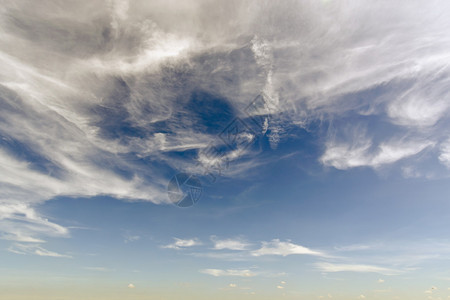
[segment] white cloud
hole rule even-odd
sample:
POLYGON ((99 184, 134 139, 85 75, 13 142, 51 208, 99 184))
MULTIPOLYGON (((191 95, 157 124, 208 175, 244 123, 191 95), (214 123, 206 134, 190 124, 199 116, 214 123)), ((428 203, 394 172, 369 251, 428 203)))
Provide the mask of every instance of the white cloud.
POLYGON ((129 283, 127 287, 131 289, 134 289, 135 287, 135 285, 131 283, 130 284, 129 283))
MULTIPOLYGON (((440 142, 448 124, 448 66, 441 63, 449 58, 450 39, 446 31, 450 24, 447 13, 450 4, 444 1, 398 5, 388 2, 361 3, 354 0, 349 11, 346 4, 309 1, 261 4, 257 1, 187 1, 174 5, 169 1, 101 1, 83 1, 64 4, 64 10, 47 4, 18 1, 4 4, 0 13, 2 21, 0 40, 0 120, 3 143, 0 153, 0 207, 21 204, 33 209, 44 202, 59 196, 84 197, 107 195, 120 199, 166 203, 166 178, 152 166, 140 164, 136 160, 157 161, 169 168, 193 171, 197 162, 168 156, 171 151, 202 150, 211 142, 211 136, 188 106, 193 91, 200 90, 222 97, 233 108, 244 108, 258 93, 265 92, 271 117, 266 119, 262 130, 274 149, 280 143, 287 128, 293 126, 306 127, 319 119, 339 131, 343 128, 335 121, 348 114, 381 119, 393 126, 382 132, 374 125, 362 135, 360 144, 353 139, 335 140, 332 134, 324 138, 326 148, 321 160, 323 164, 341 169, 365 166, 377 168, 411 157, 440 142), (21 157, 9 145, 20 145, 43 163, 27 156, 21 157), (415 135, 416 140, 402 140, 415 135), (164 132, 158 128, 164 122, 164 132)), ((0 223, 3 238, 18 241, 40 242, 45 235, 69 236, 51 222, 35 222, 41 217, 36 211, 36 217, 23 219, 5 218, 0 223)), ((241 174, 262 162, 248 154, 246 159, 228 170, 229 175, 241 174)), ((439 157, 443 164, 448 165, 449 150, 443 143, 439 157)), ((238 159, 249 153, 248 151, 226 153, 228 158, 238 159)), ((212 162, 200 155, 198 160, 212 162)))
POLYGON ((246 251, 239 251, 225 252, 221 252, 217 251, 211 252, 197 251, 199 252, 190 253, 188 254, 197 257, 205 258, 209 258, 222 260, 231 261, 247 261, 249 258, 249 253, 246 251))
POLYGON ((228 276, 243 277, 252 277, 257 275, 257 274, 247 269, 229 269, 225 270, 219 269, 203 269, 199 272, 206 274, 216 277, 228 276))
POLYGON ((396 275, 402 273, 402 271, 383 267, 371 265, 359 264, 340 264, 320 262, 315 264, 317 268, 323 272, 327 273, 342 272, 346 272, 369 273, 377 273, 387 275, 396 275))
POLYGON ((62 254, 52 251, 50 251, 36 244, 25 244, 15 243, 7 250, 13 253, 26 255, 29 254, 41 256, 53 257, 60 258, 72 258, 72 256, 64 254, 62 254))
POLYGON ((0 231, 5 232, 0 235, 0 238, 20 242, 29 242, 40 243, 44 241, 36 236, 68 237, 69 233, 68 229, 64 227, 54 223, 43 217, 33 208, 26 204, 22 203, 10 203, 6 204, 0 205, 0 231))
POLYGON ((325 152, 321 158, 321 162, 325 165, 331 166, 343 170, 356 167, 364 167, 364 166, 376 168, 387 164, 391 164, 403 159, 416 155, 428 147, 433 146, 434 142, 417 140, 407 141, 391 141, 382 143, 375 147, 374 148, 371 141, 359 137, 354 140, 360 139, 354 144, 348 144, 347 142, 339 143, 331 142, 328 144, 325 152))
POLYGON ((440 152, 439 158, 440 162, 450 169, 450 139, 448 139, 448 140, 441 144, 440 148, 441 154, 440 152))
MULTIPOLYGON (((16 22, 7 23, 10 18, 2 18, 8 25, 2 26, 1 44, 0 53, 0 85, 2 138, 12 145, 22 146, 44 161, 46 170, 36 168, 36 162, 29 158, 14 155, 14 149, 0 149, 0 204, 25 203, 32 207, 61 195, 73 197, 107 195, 121 199, 164 203, 168 202, 165 190, 167 182, 153 167, 135 163, 131 156, 139 159, 148 157, 174 168, 191 169, 196 163, 164 156, 166 152, 205 148, 211 140, 211 135, 192 128, 193 119, 185 109, 189 93, 196 89, 207 90, 206 86, 199 86, 204 78, 211 78, 211 72, 194 66, 187 67, 186 62, 203 51, 208 55, 210 47, 218 42, 216 32, 211 32, 204 9, 205 4, 176 5, 204 25, 193 26, 177 26, 173 8, 161 2, 151 4, 143 2, 112 1, 105 7, 104 3, 95 1, 88 4, 67 4, 67 9, 59 11, 48 5, 35 6, 21 2, 5 6, 0 14, 13 15, 16 22), (198 80, 181 84, 179 68, 188 68, 198 80), (121 124, 143 132, 142 136, 129 135, 118 130, 121 124), (197 32, 213 38, 210 45, 202 45, 197 32), (166 134, 154 129, 157 122, 167 122, 166 134), (185 120, 173 119, 175 112, 187 116, 185 120), (174 65, 167 67, 168 73, 161 70, 168 61, 174 65), (21 25, 26 23, 28 30, 23 31, 21 25)), ((9 225, 2 228, 4 238, 31 241, 41 240, 11 230, 9 225)))
POLYGON ((289 241, 283 242, 278 239, 275 239, 270 242, 262 242, 262 247, 259 249, 253 251, 250 253, 254 256, 275 255, 285 256, 292 255, 307 255, 320 256, 324 256, 325 254, 319 251, 312 250, 307 248, 300 245, 294 244, 289 241))
POLYGON ((393 103, 389 108, 388 112, 390 117, 394 119, 394 121, 403 125, 416 126, 422 127, 425 126, 431 126, 440 120, 445 113, 448 109, 449 104, 445 102, 445 100, 440 99, 440 101, 436 103, 431 103, 428 101, 419 100, 415 99, 411 99, 404 102, 397 103, 393 103))
POLYGON ((342 253, 338 254, 334 259, 342 259, 346 261, 351 260, 357 264, 381 266, 396 266, 397 270, 403 272, 411 271, 430 261, 450 256, 450 245, 447 241, 432 239, 427 239, 423 240, 418 240, 414 242, 401 240, 393 241, 394 240, 378 241, 366 244, 371 246, 365 250, 349 253, 349 258, 341 257, 342 253))
POLYGON ((174 243, 163 246, 161 247, 163 248, 174 249, 179 250, 185 248, 202 245, 202 244, 197 238, 191 239, 184 239, 174 238, 175 242, 174 243))
POLYGON ((217 250, 225 250, 223 249, 232 250, 248 250, 248 248, 252 245, 246 241, 242 239, 226 239, 220 240, 215 238, 217 237, 213 236, 212 235, 211 239, 214 244, 214 249, 217 250))
POLYGON ((450 106, 448 99, 450 95, 446 87, 448 84, 448 78, 446 72, 441 70, 438 63, 430 73, 423 74, 421 80, 416 83, 409 89, 405 91, 395 99, 388 105, 387 111, 393 122, 404 126, 425 127, 429 127, 434 125, 443 118, 450 106))
POLYGON ((337 251, 351 252, 356 251, 362 251, 371 249, 376 247, 380 245, 372 244, 351 244, 353 245, 341 246, 337 246, 333 248, 337 251))

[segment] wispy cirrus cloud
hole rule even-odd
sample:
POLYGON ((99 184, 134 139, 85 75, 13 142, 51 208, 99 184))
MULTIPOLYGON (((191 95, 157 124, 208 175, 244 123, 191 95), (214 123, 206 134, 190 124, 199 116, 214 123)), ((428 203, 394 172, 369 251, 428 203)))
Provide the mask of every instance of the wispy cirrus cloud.
MULTIPOLYGON (((216 135, 235 117, 248 118, 240 112, 262 91, 267 97, 265 104, 271 116, 258 131, 274 150, 281 144, 289 128, 312 128, 311 124, 325 124, 316 131, 324 152, 316 158, 324 165, 343 170, 358 167, 378 168, 406 161, 415 167, 417 156, 427 151, 444 166, 448 166, 449 81, 448 50, 450 42, 446 29, 450 22, 445 13, 450 5, 445 1, 422 3, 414 1, 392 8, 392 2, 376 2, 369 5, 355 1, 350 4, 314 1, 274 3, 255 1, 187 1, 176 5, 162 1, 85 1, 62 4, 63 10, 49 4, 21 0, 3 4, 0 18, 0 135, 0 206, 23 204, 39 214, 37 206, 58 196, 87 197, 106 195, 123 200, 148 201, 159 204, 168 202, 165 191, 167 180, 175 170, 201 173, 195 166, 198 161, 211 163, 201 152, 212 142, 217 144, 216 135), (365 131, 340 137, 335 132, 346 132, 349 119, 353 127, 366 127, 365 131), (180 153, 192 150, 195 159, 185 159, 180 153), (180 13, 189 21, 179 23, 180 13)), ((55 234, 55 224, 45 224, 48 230, 39 230, 34 217, 21 220, 3 218, 0 227, 3 238, 20 241, 42 241, 47 234, 55 234), (20 222, 30 222, 28 230, 20 222)), ((228 170, 228 176, 240 175, 264 163, 248 148, 243 151, 225 153, 231 159, 245 159, 228 170)))
MULTIPOLYGON (((241 250, 236 247, 213 249, 204 244, 186 254, 192 256, 235 263, 250 262, 257 266, 259 262, 264 261, 264 257, 269 256, 277 257, 276 261, 284 260, 290 255, 304 255, 309 257, 308 267, 312 265, 312 269, 324 273, 338 273, 342 272, 361 273, 376 273, 388 276, 394 276, 408 273, 412 273, 421 268, 425 262, 444 260, 450 256, 450 247, 447 241, 435 241, 431 240, 416 242, 418 244, 376 241, 368 243, 360 243, 326 248, 326 250, 319 250, 311 249, 288 240, 284 241, 277 239, 261 242, 261 247, 255 247, 256 244, 242 237, 236 240, 243 241, 253 246, 241 250)), ((202 269, 201 272, 217 277, 224 276, 245 276, 246 271, 253 269, 231 269, 202 269)), ((286 276, 285 272, 269 272, 263 271, 251 271, 253 275, 268 277, 286 276)), ((181 245, 194 245, 193 239, 180 240, 178 246, 172 245, 165 248, 182 249, 181 245)), ((235 241, 236 239, 219 239, 212 235, 212 242, 214 246, 216 241, 235 241)))
POLYGON ((334 249, 335 251, 342 252, 350 252, 361 251, 365 251, 380 247, 380 246, 379 242, 378 244, 355 244, 343 246, 335 246, 334 249))
POLYGON ((25 255, 34 255, 51 257, 60 258, 74 258, 70 255, 57 253, 58 252, 51 251, 44 248, 37 244, 28 244, 16 243, 14 244, 8 248, 8 252, 9 251, 13 253, 25 255))
POLYGON ((69 237, 69 230, 66 228, 50 221, 39 214, 34 208, 22 203, 11 203, 0 206, 0 230, 3 232, 0 236, 2 239, 20 242, 39 243, 44 242, 39 236, 64 237, 69 237))
POLYGON ((174 238, 175 241, 172 243, 167 245, 161 246, 163 248, 180 250, 181 249, 197 246, 202 245, 202 242, 196 238, 190 239, 184 239, 174 238))
POLYGON ((218 250, 240 250, 240 251, 244 250, 248 250, 252 245, 252 244, 241 238, 233 239, 219 239, 215 236, 211 236, 211 240, 214 244, 214 245, 213 249, 218 250))
POLYGON ((228 276, 241 277, 253 277, 257 275, 256 273, 250 270, 246 269, 229 269, 225 270, 219 269, 203 269, 199 271, 204 274, 210 275, 216 277, 228 276))
POLYGON ((269 242, 262 242, 262 246, 258 249, 251 252, 251 255, 256 257, 260 256, 271 255, 283 256, 294 255, 304 255, 321 256, 325 256, 326 254, 320 251, 310 249, 306 247, 293 243, 289 241, 283 242, 278 239, 275 239, 269 242))
MULTIPOLYGON (((250 242, 243 238, 238 238, 220 239, 215 236, 211 236, 210 238, 213 245, 213 250, 229 250, 227 251, 206 251, 203 247, 194 252, 188 254, 199 257, 205 257, 219 259, 223 260, 238 261, 254 260, 256 258, 264 256, 283 256, 283 257, 291 255, 306 255, 322 257, 329 257, 326 253, 322 251, 315 250, 293 243, 289 240, 285 241, 280 241, 278 238, 268 242, 266 241, 261 242, 261 246, 258 248, 255 247, 255 243, 250 242)), ((175 242, 171 244, 161 247, 172 249, 180 249, 195 246, 205 246, 197 239, 181 239, 175 238, 175 242)), ((211 248, 206 249, 210 250, 211 248)))
POLYGON ((432 141, 427 140, 405 139, 383 142, 375 144, 361 133, 351 136, 351 143, 348 139, 343 142, 330 141, 327 145, 327 149, 320 159, 323 164, 343 170, 358 167, 370 167, 377 168, 382 166, 391 164, 418 154, 426 149, 435 145, 432 141))
POLYGON ((326 273, 345 272, 369 273, 377 273, 385 275, 397 275, 402 273, 405 271, 378 266, 373 265, 355 264, 341 264, 321 262, 315 264, 316 268, 321 271, 326 273))
POLYGON ((446 167, 450 169, 450 139, 447 140, 441 144, 440 151, 439 159, 446 167))

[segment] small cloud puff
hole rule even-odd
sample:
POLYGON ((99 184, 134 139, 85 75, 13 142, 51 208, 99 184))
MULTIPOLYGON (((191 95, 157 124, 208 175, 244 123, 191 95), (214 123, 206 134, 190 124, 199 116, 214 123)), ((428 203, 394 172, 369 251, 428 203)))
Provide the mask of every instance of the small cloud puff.
POLYGON ((251 244, 242 239, 238 238, 239 239, 230 239, 218 240, 215 236, 211 236, 211 240, 214 244, 214 249, 217 250, 226 250, 224 249, 231 250, 247 250, 251 245, 251 244))
POLYGON ((261 248, 252 252, 252 256, 275 255, 285 256, 292 255, 308 255, 321 256, 325 256, 325 254, 321 252, 317 251, 292 243, 289 241, 283 242, 278 239, 275 239, 270 242, 263 242, 261 248))
POLYGON ((184 239, 174 238, 175 242, 171 244, 163 246, 161 247, 163 248, 174 249, 179 250, 183 248, 191 247, 200 245, 202 244, 197 238, 189 239, 184 239))
POLYGON ((204 269, 199 271, 201 272, 201 273, 210 275, 216 277, 227 276, 246 277, 252 277, 257 275, 257 274, 247 269, 241 270, 230 269, 226 270, 216 269, 204 269))

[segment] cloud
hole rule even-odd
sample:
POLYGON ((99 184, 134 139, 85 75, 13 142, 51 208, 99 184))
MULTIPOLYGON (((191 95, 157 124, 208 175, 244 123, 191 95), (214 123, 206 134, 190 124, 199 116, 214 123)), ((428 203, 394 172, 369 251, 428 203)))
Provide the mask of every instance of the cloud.
POLYGON ((15 243, 7 250, 13 253, 25 255, 30 254, 34 255, 51 257, 60 258, 72 258, 72 256, 51 251, 48 250, 36 244, 25 244, 15 243))
POLYGON ((388 105, 387 110, 388 115, 394 123, 404 126, 421 127, 430 127, 435 125, 447 113, 450 106, 448 99, 449 93, 445 86, 448 82, 448 78, 446 78, 446 71, 441 70, 431 74, 425 74, 421 80, 414 84, 400 95, 388 105))
MULTIPOLYGON (((196 160, 189 161, 173 157, 174 152, 205 149, 215 135, 204 130, 207 125, 201 123, 202 115, 191 109, 197 91, 203 91, 208 97, 230 102, 224 90, 232 91, 224 85, 227 66, 214 65, 211 69, 197 59, 204 56, 211 61, 216 61, 215 56, 228 54, 228 46, 222 46, 220 35, 208 25, 218 24, 219 18, 210 19, 208 3, 181 5, 176 9, 159 1, 151 4, 142 2, 111 1, 106 7, 103 1, 66 5, 66 9, 60 11, 47 4, 36 6, 21 0, 14 5, 6 5, 2 13, 0 60, 2 67, 0 73, 1 127, 0 164, 1 206, 20 203, 33 207, 58 196, 83 197, 106 195, 121 199, 168 203, 165 191, 168 173, 178 168, 188 170, 196 165, 196 160), (178 10, 185 11, 186 15, 200 23, 194 26, 178 26, 178 10), (162 167, 156 171, 152 164, 143 164, 144 161, 162 163, 162 167), (221 45, 216 55, 210 48, 221 45), (217 85, 223 91, 215 91, 212 85, 217 85), (199 32, 206 38, 199 41, 199 32)), ((31 239, 11 230, 2 228, 5 238, 31 239)), ((232 58, 228 55, 223 62, 230 65, 232 58)), ((229 36, 235 35, 234 30, 227 28, 229 36)), ((239 8, 232 5, 230 9, 239 13, 239 8)), ((228 17, 219 22, 226 25, 228 17)))
POLYGON ((325 165, 334 167, 343 170, 356 167, 370 167, 377 168, 385 165, 394 163, 402 159, 416 155, 428 147, 435 145, 429 141, 412 140, 410 141, 391 141, 382 143, 374 147, 372 141, 366 140, 362 136, 354 138, 355 142, 354 144, 330 142, 327 146, 327 148, 320 161, 325 165), (359 142, 355 140, 360 139, 359 142))
POLYGON ((127 243, 128 243, 140 240, 142 238, 138 235, 131 235, 127 233, 127 234, 124 235, 124 242, 127 243))
POLYGON ((262 248, 258 249, 251 252, 252 256, 276 255, 282 256, 295 255, 307 255, 320 256, 324 256, 325 254, 319 251, 312 250, 307 248, 300 245, 294 244, 289 241, 285 242, 282 242, 278 239, 274 239, 270 242, 262 242, 262 248))
POLYGON ((388 268, 377 266, 372 265, 356 264, 340 264, 320 262, 314 265, 321 271, 326 273, 343 272, 369 273, 377 273, 385 275, 396 275, 402 273, 403 271, 388 268))
POLYGON ((198 251, 198 252, 189 253, 189 255, 202 258, 209 258, 221 260, 232 261, 246 261, 249 259, 249 255, 248 251, 238 251, 234 250, 231 252, 221 252, 217 251, 211 252, 198 251))
POLYGON ((372 244, 352 244, 354 245, 341 246, 337 246, 333 248, 337 251, 344 252, 363 251, 372 249, 380 245, 372 244))
POLYGON ((253 277, 257 275, 257 274, 247 269, 237 270, 239 269, 229 269, 225 270, 219 269, 204 269, 200 270, 201 273, 210 275, 216 277, 228 276, 241 277, 253 277))
POLYGON ((69 229, 54 223, 43 217, 33 208, 23 203, 10 203, 8 204, 0 205, 0 231, 4 232, 0 236, 1 239, 23 242, 40 243, 44 241, 36 236, 69 237, 69 229))
POLYGON ((450 169, 450 139, 447 140, 441 144, 440 151, 441 151, 439 157, 440 162, 450 169))
POLYGON ((378 241, 335 248, 338 254, 333 256, 333 265, 341 266, 340 262, 347 266, 349 261, 351 266, 357 265, 380 266, 384 267, 389 265, 388 269, 392 269, 392 273, 398 272, 401 273, 413 271, 430 261, 438 259, 444 259, 450 255, 450 246, 447 241, 432 239, 426 239, 413 242, 387 240, 383 242, 378 241))
POLYGON ((135 287, 135 285, 131 283, 130 284, 129 283, 127 287, 130 289, 134 289, 135 287))
MULTIPOLYGON (((324 152, 318 159, 322 164, 344 170, 364 166, 377 168, 408 159, 439 145, 439 160, 448 167, 447 137, 443 133, 449 125, 448 81, 450 70, 442 61, 447 61, 450 42, 446 29, 450 24, 447 14, 449 4, 445 1, 421 3, 415 1, 404 6, 388 2, 362 3, 353 0, 350 11, 347 4, 324 1, 291 1, 280 3, 253 1, 186 1, 175 5, 166 1, 85 1, 65 3, 60 7, 20 0, 4 4, 1 11, 0 58, 0 207, 21 204, 35 211, 35 217, 21 220, 10 218, 0 219, 3 238, 18 241, 42 241, 45 236, 69 236, 68 231, 51 222, 39 222, 38 205, 59 196, 84 197, 106 195, 127 201, 148 201, 158 204, 167 203, 166 185, 174 170, 201 174, 197 162, 213 163, 200 153, 210 145, 225 146, 217 136, 234 117, 248 118, 240 111, 262 92, 265 96, 264 110, 271 114, 255 132, 274 149, 280 146, 291 128, 314 128, 324 152), (344 132, 348 123, 354 127, 369 126, 360 134, 337 138, 335 132, 344 132), (178 154, 188 150, 195 154, 193 160, 178 154), (214 111, 207 103, 230 110, 214 111)), ((227 170, 229 176, 241 175, 262 163, 250 147, 224 153, 232 161, 243 159, 227 170)), ((247 132, 241 136, 255 137, 247 132)))
POLYGON ((202 245, 202 244, 197 238, 191 239, 184 239, 174 238, 175 242, 174 243, 163 246, 161 247, 163 248, 174 249, 179 250, 185 248, 202 245))
POLYGON ((246 241, 242 239, 229 239, 219 240, 214 236, 212 236, 211 239, 213 241, 215 250, 225 250, 223 249, 232 250, 248 250, 248 248, 253 244, 251 244, 246 241))

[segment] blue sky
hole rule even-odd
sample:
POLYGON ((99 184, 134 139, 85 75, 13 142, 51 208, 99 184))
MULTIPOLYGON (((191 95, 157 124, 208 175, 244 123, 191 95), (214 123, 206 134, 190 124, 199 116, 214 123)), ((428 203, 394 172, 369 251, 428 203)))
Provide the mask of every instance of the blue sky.
POLYGON ((254 1, 98 1, 69 3, 17 1, 3 6, 0 17, 0 298, 9 299, 291 299, 439 299, 450 298, 449 177, 450 162, 449 37, 448 3, 441 1, 376 2, 302 1, 268 2, 254 1), (187 174, 201 183, 201 198, 191 207, 178 207, 166 190, 176 174, 187 174))

